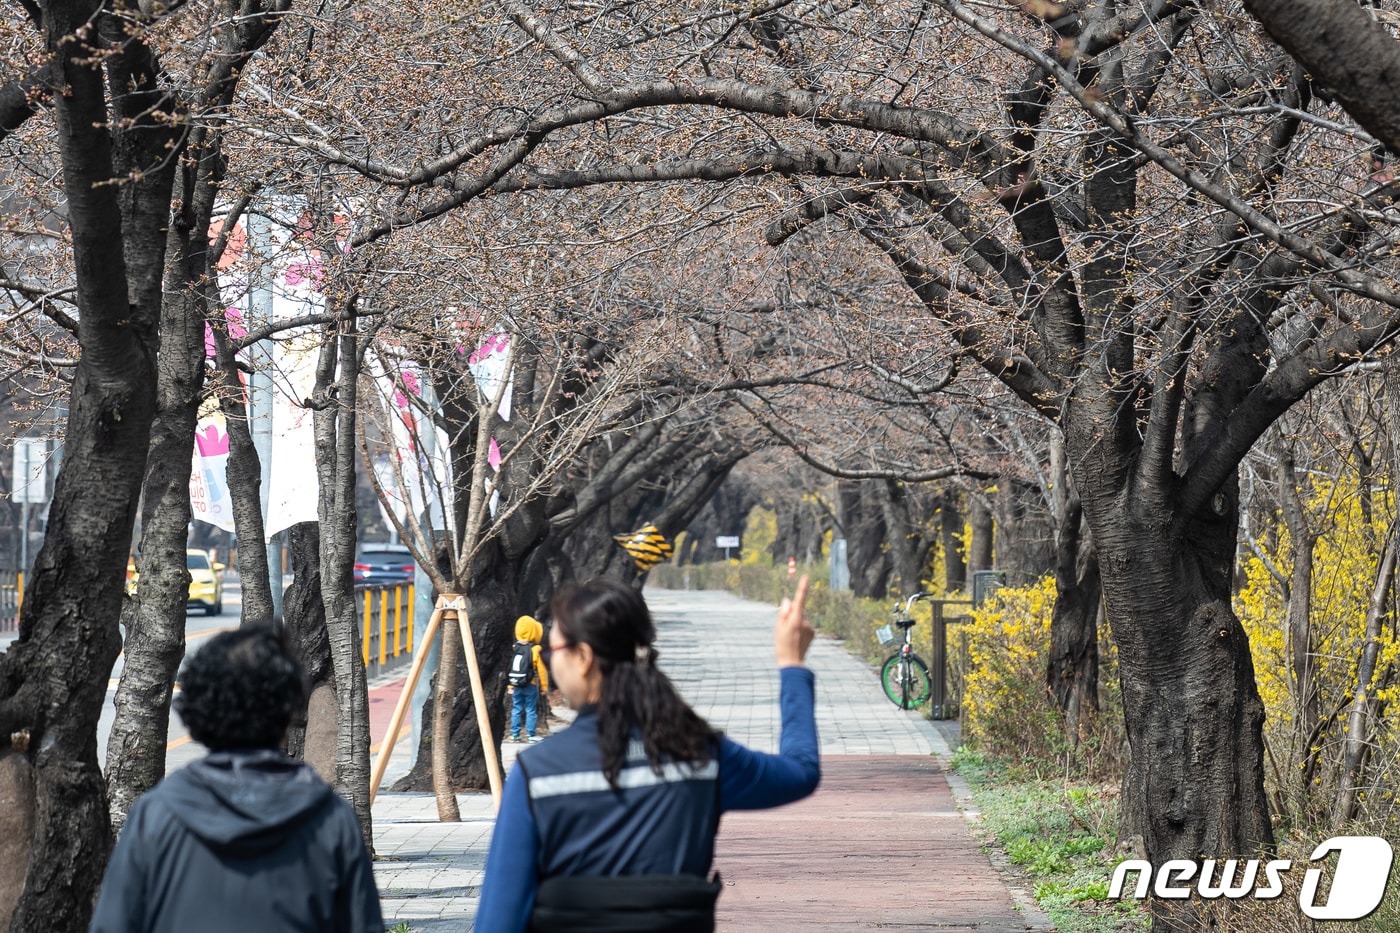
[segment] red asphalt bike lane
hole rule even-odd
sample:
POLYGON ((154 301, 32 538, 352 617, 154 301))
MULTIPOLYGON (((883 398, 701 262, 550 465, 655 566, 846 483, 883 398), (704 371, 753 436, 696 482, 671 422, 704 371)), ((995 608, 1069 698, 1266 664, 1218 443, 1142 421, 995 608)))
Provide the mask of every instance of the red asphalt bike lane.
MULTIPOLYGON (((406 682, 405 677, 372 689, 368 690, 369 702, 370 738, 372 754, 376 754, 388 731, 393 712, 406 682)), ((406 715, 400 730, 400 742, 407 740, 412 726, 406 715)))
MULTIPOLYGON (((1019 933, 1047 928, 1030 922, 1013 906, 1005 877, 991 863, 970 830, 935 757, 906 756, 823 756, 822 781, 816 793, 802 802, 773 810, 728 812, 722 819, 714 863, 724 882, 716 919, 719 933, 770 933, 789 930, 817 933, 871 929, 894 930, 936 930, 942 933, 1019 933)), ((378 751, 406 679, 402 678, 370 690, 371 747, 378 751)), ((400 741, 407 741, 408 722, 404 723, 400 741)))
POLYGON ((808 933, 860 930, 936 930, 942 933, 1019 933, 1046 928, 1031 923, 1013 906, 1005 879, 982 851, 957 806, 937 759, 921 756, 823 756, 822 780, 817 792, 805 800, 776 810, 732 812, 722 818, 714 864, 725 882, 717 913, 717 929, 726 933, 799 930, 808 933))

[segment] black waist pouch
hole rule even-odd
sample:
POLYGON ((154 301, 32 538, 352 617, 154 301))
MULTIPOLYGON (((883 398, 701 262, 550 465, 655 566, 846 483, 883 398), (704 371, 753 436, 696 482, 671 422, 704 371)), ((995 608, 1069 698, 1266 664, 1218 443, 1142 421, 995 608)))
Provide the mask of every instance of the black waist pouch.
POLYGON ((697 875, 651 875, 627 877, 557 877, 541 881, 529 929, 533 933, 668 933, 713 933, 715 907, 722 885, 718 873, 709 880, 697 875))

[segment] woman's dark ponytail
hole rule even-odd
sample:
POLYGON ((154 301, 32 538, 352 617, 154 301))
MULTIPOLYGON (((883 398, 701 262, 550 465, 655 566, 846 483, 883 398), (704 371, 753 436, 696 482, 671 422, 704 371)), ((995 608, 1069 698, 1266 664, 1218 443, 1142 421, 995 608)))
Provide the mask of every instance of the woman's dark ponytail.
POLYGON ((635 590, 609 581, 598 580, 562 588, 551 603, 553 621, 569 644, 589 643, 603 679, 598 707, 599 744, 605 778, 614 789, 627 759, 627 749, 634 730, 638 730, 649 765, 658 773, 667 761, 703 765, 715 754, 720 733, 709 726, 680 696, 669 679, 656 665, 655 627, 644 601, 635 590))

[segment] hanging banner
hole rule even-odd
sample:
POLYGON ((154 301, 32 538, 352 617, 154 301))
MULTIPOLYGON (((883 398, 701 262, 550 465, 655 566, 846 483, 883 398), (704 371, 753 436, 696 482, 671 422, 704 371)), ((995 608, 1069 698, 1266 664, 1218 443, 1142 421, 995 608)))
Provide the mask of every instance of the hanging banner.
POLYGON ((215 526, 231 533, 235 528, 226 476, 229 445, 224 414, 219 410, 217 400, 211 399, 201 409, 201 415, 195 429, 195 445, 190 480, 192 518, 215 526))
MULTIPOLYGON (((270 470, 265 533, 269 541, 276 533, 298 523, 318 520, 319 485, 315 457, 314 412, 302 404, 314 393, 321 336, 312 328, 301 328, 272 343, 272 410, 270 470)), ((289 320, 321 313, 324 309, 324 298, 316 289, 320 279, 320 264, 313 257, 304 262, 293 262, 277 277, 273 292, 272 310, 274 319, 289 320)))
POLYGON ((476 380, 484 400, 493 400, 501 389, 502 384, 507 383, 497 412, 502 421, 509 422, 511 417, 511 404, 514 380, 509 381, 509 358, 510 334, 496 334, 486 338, 482 345, 468 357, 469 368, 476 380))
POLYGON ((429 384, 417 363, 408 360, 388 364, 398 368, 391 372, 381 360, 371 358, 365 365, 380 392, 387 415, 390 451, 376 458, 373 468, 393 514, 401 522, 425 515, 433 530, 453 530, 453 479, 447 433, 435 425, 429 413, 437 407, 429 384))

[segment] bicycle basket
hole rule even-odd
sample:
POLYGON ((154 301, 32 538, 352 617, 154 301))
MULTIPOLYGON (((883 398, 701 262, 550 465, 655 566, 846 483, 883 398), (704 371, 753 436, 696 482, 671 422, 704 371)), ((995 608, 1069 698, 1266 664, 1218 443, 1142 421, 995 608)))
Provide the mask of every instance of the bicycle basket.
POLYGON ((897 635, 891 625, 887 624, 876 630, 876 636, 882 646, 889 647, 901 641, 901 637, 897 635))

